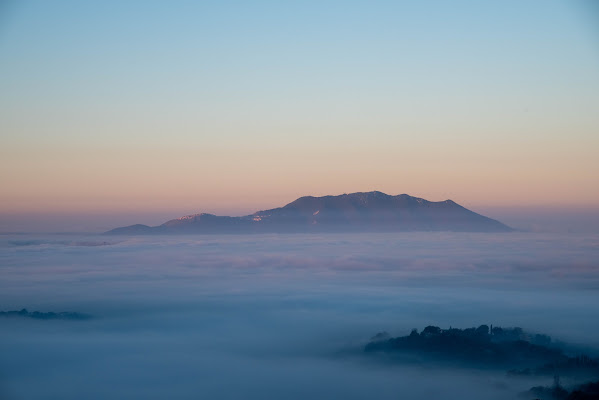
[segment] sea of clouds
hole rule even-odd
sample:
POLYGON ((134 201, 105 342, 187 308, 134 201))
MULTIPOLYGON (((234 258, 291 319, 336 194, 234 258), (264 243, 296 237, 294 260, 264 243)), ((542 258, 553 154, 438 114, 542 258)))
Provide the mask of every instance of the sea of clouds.
POLYGON ((69 311, 93 315, 89 320, 38 320, 26 318, 0 318, 0 398, 5 399, 307 399, 426 399, 430 398, 513 399, 519 391, 550 382, 511 378, 501 371, 479 371, 474 368, 449 368, 435 364, 405 365, 382 363, 361 353, 362 346, 376 333, 384 330, 397 337, 431 324, 464 328, 484 324, 521 327, 594 350, 599 349, 599 235, 520 233, 494 234, 443 233, 407 233, 403 234, 259 235, 117 237, 96 235, 0 235, 0 310, 69 311))

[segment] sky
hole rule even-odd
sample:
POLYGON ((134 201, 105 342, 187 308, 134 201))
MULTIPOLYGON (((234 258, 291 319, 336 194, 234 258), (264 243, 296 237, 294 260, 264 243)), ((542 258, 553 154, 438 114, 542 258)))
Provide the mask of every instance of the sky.
MULTIPOLYGON (((599 198, 599 6, 589 0, 552 0, 487 2, 315 1, 293 2, 259 1, 126 1, 4 1, 0 3, 0 219, 5 230, 40 229, 43 221, 86 220, 73 229, 110 228, 105 219, 127 216, 143 223, 198 212, 238 215, 284 205, 298 197, 377 190, 392 194, 405 193, 435 201, 450 199, 475 210, 535 209, 598 210, 599 198)), ((43 229, 68 229, 64 223, 48 222, 43 229)))

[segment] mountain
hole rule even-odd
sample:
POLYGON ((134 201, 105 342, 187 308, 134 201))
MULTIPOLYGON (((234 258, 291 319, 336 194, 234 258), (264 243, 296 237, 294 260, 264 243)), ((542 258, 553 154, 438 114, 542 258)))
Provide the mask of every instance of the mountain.
POLYGON ((144 234, 195 233, 297 233, 324 232, 381 232, 426 231, 497 232, 509 232, 511 228, 497 221, 471 211, 450 200, 434 202, 404 194, 394 196, 375 191, 330 196, 316 197, 309 196, 302 197, 282 207, 258 212, 242 217, 219 216, 204 213, 186 216, 168 221, 161 225, 153 227, 139 224, 114 229, 105 233, 133 235, 144 234))

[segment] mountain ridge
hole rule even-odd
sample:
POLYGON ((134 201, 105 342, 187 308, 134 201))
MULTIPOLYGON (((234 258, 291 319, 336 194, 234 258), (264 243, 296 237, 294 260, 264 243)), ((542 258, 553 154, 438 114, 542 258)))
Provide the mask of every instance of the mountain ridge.
POLYGON ((252 214, 238 217, 222 216, 206 213, 192 214, 173 219, 155 227, 139 224, 109 230, 106 234, 158 234, 181 233, 299 233, 322 232, 381 232, 426 231, 497 232, 508 232, 513 230, 500 222, 476 213, 450 200, 435 202, 406 194, 390 195, 378 191, 320 196, 303 196, 281 207, 257 211, 252 214))

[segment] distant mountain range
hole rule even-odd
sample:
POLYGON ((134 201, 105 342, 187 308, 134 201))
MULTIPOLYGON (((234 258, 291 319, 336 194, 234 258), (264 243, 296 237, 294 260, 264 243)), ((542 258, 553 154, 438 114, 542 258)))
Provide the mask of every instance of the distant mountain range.
POLYGON ((471 211, 450 200, 434 202, 404 194, 394 196, 376 191, 331 196, 315 197, 310 196, 302 197, 282 207, 269 210, 259 211, 253 214, 239 217, 219 216, 205 213, 190 215, 168 221, 161 225, 152 227, 140 224, 117 228, 105 233, 127 235, 150 234, 188 234, 249 233, 374 232, 428 231, 495 232, 509 232, 511 228, 497 221, 471 211))

